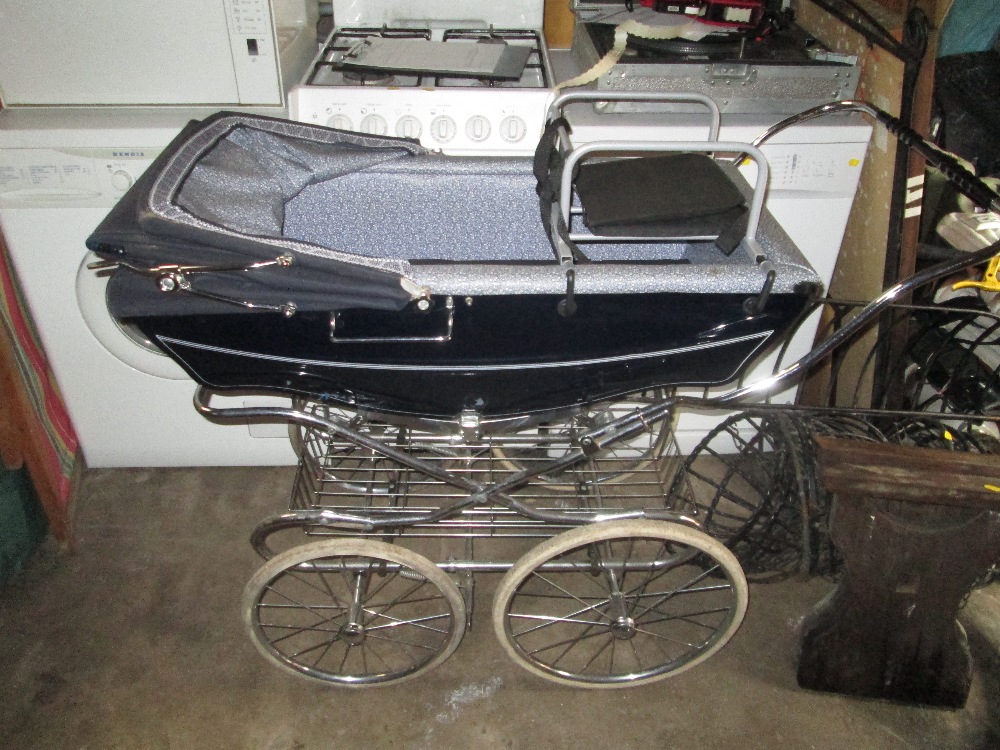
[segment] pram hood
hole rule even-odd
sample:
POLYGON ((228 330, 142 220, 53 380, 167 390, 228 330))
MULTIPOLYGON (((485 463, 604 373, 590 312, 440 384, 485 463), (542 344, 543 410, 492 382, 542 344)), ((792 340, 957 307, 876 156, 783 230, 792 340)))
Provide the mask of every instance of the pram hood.
MULTIPOLYGON (((87 240, 87 247, 103 258, 147 267, 175 264, 185 266, 241 266, 287 256, 293 259, 289 267, 262 268, 247 272, 205 274, 197 279, 200 289, 228 298, 253 300, 258 305, 279 305, 293 299, 298 309, 352 307, 400 309, 421 293, 405 276, 406 261, 349 254, 285 236, 285 205, 306 187, 378 164, 428 152, 416 142, 404 139, 370 138, 363 135, 307 126, 278 119, 221 112, 205 120, 190 123, 148 169, 87 240)), ((114 274, 109 295, 113 316, 128 317, 134 305, 144 313, 150 312, 149 280, 135 273, 114 274)), ((173 314, 232 310, 227 304, 191 295, 157 295, 173 314)))

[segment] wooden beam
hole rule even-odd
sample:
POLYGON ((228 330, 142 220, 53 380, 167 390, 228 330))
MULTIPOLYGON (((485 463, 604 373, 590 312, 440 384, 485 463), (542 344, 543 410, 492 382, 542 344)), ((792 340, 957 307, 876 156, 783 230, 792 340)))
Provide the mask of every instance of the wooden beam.
POLYGON ((817 436, 815 441, 819 449, 820 478, 824 486, 841 500, 849 500, 853 497, 873 497, 935 505, 975 508, 1000 511, 1000 457, 992 454, 977 454, 936 449, 874 443, 855 440, 817 436))

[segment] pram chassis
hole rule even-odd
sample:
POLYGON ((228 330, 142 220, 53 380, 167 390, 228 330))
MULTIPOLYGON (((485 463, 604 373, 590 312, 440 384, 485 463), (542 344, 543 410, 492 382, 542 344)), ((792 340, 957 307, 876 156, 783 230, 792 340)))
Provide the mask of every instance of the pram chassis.
MULTIPOLYGON (((538 500, 559 497, 550 477, 574 476, 577 484, 572 500, 585 496, 599 504, 607 487, 596 472, 589 483, 573 472, 600 461, 601 451, 630 440, 668 420, 678 405, 711 408, 757 402, 796 378, 860 332, 878 315, 921 285, 988 258, 1000 248, 994 247, 938 266, 890 289, 803 358, 766 380, 738 388, 719 398, 697 399, 662 396, 596 428, 573 435, 561 456, 507 466, 483 482, 459 468, 442 468, 437 457, 394 447, 394 439, 376 439, 344 421, 305 410, 214 410, 200 389, 195 404, 208 417, 217 419, 278 418, 304 426, 309 439, 328 446, 344 443, 368 450, 376 461, 384 460, 400 476, 410 471, 455 491, 436 506, 415 510, 359 495, 359 507, 347 512, 324 506, 321 493, 305 486, 314 505, 299 507, 262 522, 251 537, 255 547, 268 561, 248 586, 244 606, 252 638, 263 653, 291 671, 340 685, 362 686, 415 677, 443 661, 459 643, 455 631, 471 614, 473 573, 502 573, 493 607, 494 628, 506 651, 524 668, 554 682, 581 687, 621 687, 659 680, 698 664, 721 647, 737 629, 746 607, 747 587, 740 565, 725 546, 700 530, 698 519, 670 509, 668 497, 660 507, 543 507, 538 500), (425 615, 450 622, 430 658, 394 671, 343 674, 320 670, 280 648, 287 631, 260 613, 267 597, 289 576, 298 583, 304 575, 365 576, 375 570, 413 582, 427 581, 441 592, 434 599, 447 603, 448 612, 425 615), (656 580, 674 566, 684 569, 686 579, 678 591, 696 581, 698 594, 725 595, 724 603, 692 610, 725 614, 709 628, 711 635, 691 648, 650 665, 635 632, 643 627, 627 614, 644 607, 623 593, 617 580, 630 576, 656 580), (585 631, 576 639, 596 639, 595 630, 620 649, 639 649, 621 672, 603 663, 599 674, 593 673, 591 662, 563 665, 545 655, 557 647, 579 642, 563 635, 550 641, 523 643, 541 631, 523 625, 526 618, 585 631), (603 579, 602 619, 520 610, 526 597, 542 598, 535 587, 540 579, 550 585, 557 575, 588 583, 603 579), (475 559, 474 541, 503 542, 513 536, 545 540, 516 560, 475 559), (444 538, 463 540, 467 553, 435 562, 408 549, 400 556, 396 542, 411 544, 444 538), (319 535, 323 539, 279 553, 272 545, 273 537, 288 529, 319 535), (651 546, 676 553, 664 558, 654 554, 635 561, 622 552, 651 546), (503 526, 511 518, 518 519, 513 529, 503 526)), ((464 446, 477 461, 510 436, 503 431, 495 437, 470 436, 441 444, 449 460, 460 456, 453 446, 464 446)), ((351 620, 335 642, 351 645, 341 657, 363 645, 361 620, 351 620)), ((664 470, 670 456, 660 455, 627 468, 625 473, 664 470)), ((304 453, 297 486, 316 463, 304 453)), ((339 475, 336 467, 324 479, 338 485, 356 478, 339 475)), ((562 598, 581 594, 555 581, 562 598)), ((654 610, 672 595, 658 589, 654 610)), ((588 598, 577 609, 588 612, 599 607, 588 598)), ((402 491, 387 484, 382 501, 402 491)), ((700 618, 688 611, 681 621, 700 618)))

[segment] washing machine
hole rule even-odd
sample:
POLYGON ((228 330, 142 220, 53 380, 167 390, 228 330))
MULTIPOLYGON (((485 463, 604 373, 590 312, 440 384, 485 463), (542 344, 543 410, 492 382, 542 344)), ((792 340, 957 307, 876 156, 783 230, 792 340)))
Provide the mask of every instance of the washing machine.
MULTIPOLYGON (((90 270, 85 240, 140 174, 189 120, 207 117, 214 110, 174 108, 43 108, 0 111, 0 229, 30 312, 77 433, 88 467, 284 465, 296 462, 284 424, 217 425, 200 416, 191 404, 196 384, 177 365, 134 332, 118 326, 105 307, 105 280, 90 270)), ((212 400, 214 405, 288 405, 287 398, 255 396, 229 396, 212 400)))

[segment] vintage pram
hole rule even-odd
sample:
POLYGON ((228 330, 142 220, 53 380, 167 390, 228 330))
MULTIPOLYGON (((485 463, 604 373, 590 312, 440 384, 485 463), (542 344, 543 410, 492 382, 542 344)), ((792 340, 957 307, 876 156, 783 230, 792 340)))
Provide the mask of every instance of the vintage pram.
MULTIPOLYGON (((267 561, 248 584, 244 604, 248 631, 262 654, 297 674, 349 687, 382 684, 420 675, 448 658, 470 625, 475 573, 503 573, 494 596, 493 619, 500 642, 516 662, 546 679, 581 687, 618 687, 652 682, 694 666, 722 647, 741 624, 747 603, 747 582, 733 554, 667 501, 673 386, 729 384, 788 330, 820 291, 819 278, 763 206, 768 174, 766 160, 754 145, 718 142, 719 111, 709 98, 693 97, 710 111, 709 140, 695 143, 592 144, 571 150, 563 108, 595 95, 569 94, 556 99, 536 158, 456 157, 432 153, 412 141, 363 135, 243 114, 223 113, 185 129, 87 241, 109 275, 108 304, 114 318, 138 329, 197 380, 196 408, 216 420, 286 420, 301 458, 288 511, 261 522, 250 541, 267 561), (294 408, 220 409, 210 406, 210 390, 272 390, 296 397, 294 408), (732 165, 734 152, 757 162, 756 186, 751 190, 732 165)), ((720 407, 762 394, 802 371, 804 364, 708 403, 720 407)))

